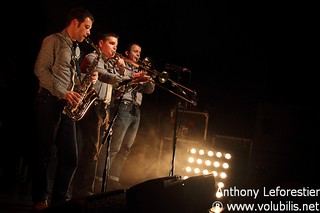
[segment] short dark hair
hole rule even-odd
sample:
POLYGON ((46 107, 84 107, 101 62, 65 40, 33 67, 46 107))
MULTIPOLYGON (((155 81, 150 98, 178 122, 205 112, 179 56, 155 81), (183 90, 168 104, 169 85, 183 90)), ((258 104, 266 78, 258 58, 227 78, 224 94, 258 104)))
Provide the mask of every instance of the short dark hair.
POLYGON ((113 32, 106 32, 102 33, 98 35, 98 40, 97 38, 98 42, 100 40, 105 40, 109 38, 110 37, 114 37, 118 39, 119 37, 119 35, 117 33, 113 32))
POLYGON ((87 18, 90 18, 92 22, 94 22, 94 18, 92 14, 86 9, 82 7, 79 7, 71 9, 67 15, 66 24, 67 26, 70 25, 70 24, 73 19, 77 19, 80 23, 85 22, 83 21, 87 18))
POLYGON ((136 42, 132 42, 128 44, 126 50, 126 51, 130 51, 132 46, 135 45, 139 46, 140 47, 141 47, 140 43, 136 42))

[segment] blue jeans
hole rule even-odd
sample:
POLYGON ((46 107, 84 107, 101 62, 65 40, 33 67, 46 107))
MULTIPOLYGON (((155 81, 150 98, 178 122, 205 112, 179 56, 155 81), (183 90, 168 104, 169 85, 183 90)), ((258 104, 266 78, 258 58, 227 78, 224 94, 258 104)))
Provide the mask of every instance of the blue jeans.
POLYGON ((127 104, 121 102, 118 109, 118 113, 116 118, 112 127, 112 133, 110 147, 110 162, 109 179, 119 181, 121 171, 128 156, 131 148, 135 140, 138 130, 140 122, 140 110, 138 106, 131 104, 133 103, 127 104))

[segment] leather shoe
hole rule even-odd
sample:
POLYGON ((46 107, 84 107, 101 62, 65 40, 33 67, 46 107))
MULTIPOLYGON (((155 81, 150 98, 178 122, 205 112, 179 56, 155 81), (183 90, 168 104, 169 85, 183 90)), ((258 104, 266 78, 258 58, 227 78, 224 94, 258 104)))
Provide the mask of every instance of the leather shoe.
POLYGON ((32 208, 32 212, 38 212, 46 208, 48 208, 48 201, 45 200, 45 201, 38 202, 33 204, 32 208))
POLYGON ((123 189, 123 188, 119 181, 109 180, 107 182, 107 187, 106 185, 107 191, 112 191, 116 190, 123 189))

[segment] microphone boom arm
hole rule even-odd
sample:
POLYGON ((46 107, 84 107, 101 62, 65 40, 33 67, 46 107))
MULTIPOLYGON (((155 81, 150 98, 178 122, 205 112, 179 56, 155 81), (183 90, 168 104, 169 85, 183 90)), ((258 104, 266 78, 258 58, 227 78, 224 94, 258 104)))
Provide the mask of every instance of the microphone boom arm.
MULTIPOLYGON (((159 72, 155 70, 150 69, 149 67, 145 66, 141 63, 139 61, 137 62, 133 60, 118 54, 119 57, 130 63, 134 66, 143 70, 151 74, 151 76, 156 76, 160 77, 162 73, 159 72)), ((178 94, 171 90, 158 83, 153 80, 152 81, 153 83, 163 89, 186 101, 195 106, 198 104, 193 100, 191 100, 183 96, 178 94)), ((196 92, 172 80, 167 76, 167 78, 166 80, 170 81, 172 84, 173 85, 177 87, 180 87, 190 92, 194 95, 196 95, 196 92)), ((164 71, 163 73, 165 73, 164 71)))
POLYGON ((171 90, 165 87, 159 83, 158 83, 154 81, 152 82, 154 83, 161 88, 169 92, 182 99, 188 102, 194 106, 198 105, 197 104, 194 100, 187 99, 187 98, 183 96, 178 94, 171 90))

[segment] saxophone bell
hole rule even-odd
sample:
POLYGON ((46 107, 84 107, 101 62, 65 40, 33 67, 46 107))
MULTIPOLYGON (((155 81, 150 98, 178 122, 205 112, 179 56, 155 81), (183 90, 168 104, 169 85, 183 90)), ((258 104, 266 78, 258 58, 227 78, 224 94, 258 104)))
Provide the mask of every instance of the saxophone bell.
POLYGON ((81 95, 82 99, 78 104, 74 106, 68 102, 66 106, 64 108, 62 112, 68 116, 72 119, 76 121, 80 120, 85 114, 94 101, 98 98, 98 95, 92 86, 91 79, 95 72, 102 54, 99 48, 95 46, 93 42, 88 38, 84 40, 91 45, 96 51, 98 55, 94 60, 88 71, 82 79, 80 83, 80 85, 78 85, 74 91, 75 91, 81 95))

